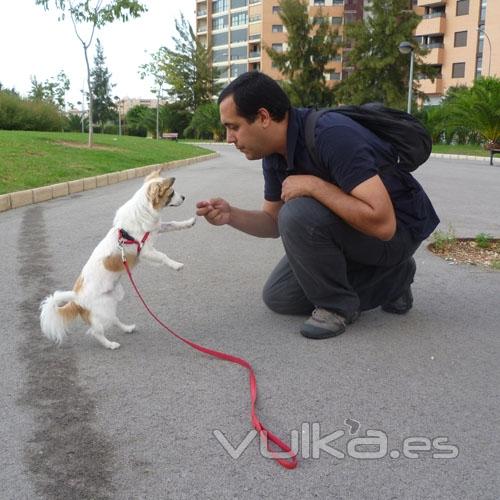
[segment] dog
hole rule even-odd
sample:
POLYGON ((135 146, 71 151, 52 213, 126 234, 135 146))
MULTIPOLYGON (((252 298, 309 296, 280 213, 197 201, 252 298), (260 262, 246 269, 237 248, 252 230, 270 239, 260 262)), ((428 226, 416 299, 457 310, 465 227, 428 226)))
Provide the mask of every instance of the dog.
POLYGON ((118 209, 114 218, 113 226, 96 247, 82 270, 71 291, 57 291, 45 298, 40 305, 40 323, 43 334, 49 339, 60 344, 66 336, 68 326, 79 317, 90 326, 87 333, 92 335, 107 349, 116 349, 120 347, 120 343, 109 341, 105 336, 105 331, 113 325, 119 327, 123 332, 130 333, 135 330, 135 324, 123 324, 117 316, 117 304, 124 298, 124 291, 120 281, 125 271, 122 257, 126 257, 129 268, 133 268, 141 260, 158 265, 165 265, 175 270, 180 270, 184 264, 175 261, 153 247, 153 237, 160 233, 189 228, 195 224, 195 217, 182 221, 161 222, 160 211, 167 206, 180 206, 186 197, 173 190, 174 178, 162 178, 158 169, 146 177, 144 183, 131 199, 118 209))

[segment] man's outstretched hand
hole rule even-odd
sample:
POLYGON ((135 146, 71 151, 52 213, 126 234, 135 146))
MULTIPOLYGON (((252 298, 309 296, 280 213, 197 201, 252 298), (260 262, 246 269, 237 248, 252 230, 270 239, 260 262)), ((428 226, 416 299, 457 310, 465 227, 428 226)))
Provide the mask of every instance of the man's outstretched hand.
POLYGON ((203 216, 210 224, 219 225, 229 224, 230 220, 231 208, 228 202, 220 198, 216 198, 208 200, 201 201, 196 204, 197 209, 196 214, 199 216, 203 216))

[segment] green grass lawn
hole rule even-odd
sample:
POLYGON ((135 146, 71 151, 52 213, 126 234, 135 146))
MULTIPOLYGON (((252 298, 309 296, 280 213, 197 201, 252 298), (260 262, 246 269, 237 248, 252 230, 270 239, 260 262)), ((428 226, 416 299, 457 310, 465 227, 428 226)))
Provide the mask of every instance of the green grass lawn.
POLYGON ((198 156, 211 153, 207 149, 180 142, 163 140, 159 141, 144 138, 98 134, 94 135, 94 147, 90 150, 87 146, 87 134, 74 133, 8 131, 0 130, 0 194, 43 186, 61 182, 114 172, 131 168, 198 156))
POLYGON ((451 154, 455 154, 477 156, 488 156, 490 155, 489 151, 485 150, 482 146, 476 145, 467 144, 463 145, 456 145, 434 144, 432 150, 433 153, 451 154))

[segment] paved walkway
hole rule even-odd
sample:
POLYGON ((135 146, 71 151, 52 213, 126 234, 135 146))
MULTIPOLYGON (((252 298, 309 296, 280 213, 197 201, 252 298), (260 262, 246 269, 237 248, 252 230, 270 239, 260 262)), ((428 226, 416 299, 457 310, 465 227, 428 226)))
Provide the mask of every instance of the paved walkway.
MULTIPOLYGON (((254 365, 259 386, 258 411, 263 423, 284 438, 297 437, 300 459, 298 469, 288 472, 260 455, 257 439, 235 460, 219 441, 236 448, 250 432, 247 373, 241 368, 203 356, 170 338, 151 321, 125 281, 126 296, 119 308, 124 320, 137 322, 138 334, 125 336, 113 331, 109 338, 121 340, 122 348, 112 352, 104 350, 77 326, 61 348, 55 348, 39 335, 38 302, 48 291, 69 287, 98 240, 107 230, 117 207, 135 191, 142 180, 132 180, 0 214, 0 234, 9 235, 9 250, 2 253, 0 278, 6 286, 0 289, 2 344, 0 480, 5 498, 167 498, 414 499, 497 499, 500 488, 496 440, 499 430, 500 334, 500 273, 473 266, 449 264, 421 246, 416 256, 418 268, 414 287, 415 307, 403 318, 375 310, 364 314, 344 335, 324 341, 309 341, 298 334, 303 318, 274 315, 263 306, 259 290, 283 251, 280 240, 258 240, 225 227, 217 228, 200 219, 192 230, 161 236, 157 247, 186 264, 181 272, 143 266, 136 270, 137 281, 152 308, 178 332, 205 345, 246 358, 254 365)), ((458 236, 473 236, 481 231, 500 236, 500 170, 482 162, 432 159, 415 173, 431 195, 445 227, 452 224, 458 236)), ((259 208, 263 196, 260 162, 248 162, 233 148, 217 147, 221 157, 175 170, 177 189, 188 196, 185 203, 164 216, 180 220, 193 215, 195 202, 217 194, 244 208, 259 208)))

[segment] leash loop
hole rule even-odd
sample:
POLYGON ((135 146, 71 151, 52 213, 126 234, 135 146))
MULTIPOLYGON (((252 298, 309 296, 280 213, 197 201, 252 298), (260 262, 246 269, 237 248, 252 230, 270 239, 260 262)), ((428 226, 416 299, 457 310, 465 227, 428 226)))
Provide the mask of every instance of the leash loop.
POLYGON ((158 318, 156 314, 152 311, 143 298, 132 276, 126 257, 123 246, 119 241, 119 246, 122 252, 122 258, 124 266, 134 290, 142 303, 148 312, 157 323, 179 340, 193 348, 201 352, 217 358, 223 360, 242 366, 249 371, 249 376, 251 407, 251 421, 254 428, 259 434, 260 438, 264 440, 267 449, 273 459, 283 467, 287 469, 294 469, 297 465, 297 453, 293 451, 290 447, 274 434, 265 428, 259 419, 256 413, 255 407, 257 396, 257 384, 254 370, 249 362, 242 358, 211 349, 184 338, 175 332, 167 325, 158 318), (281 450, 281 454, 271 449, 269 442, 271 442, 281 450), (284 454, 288 458, 283 458, 284 454))

